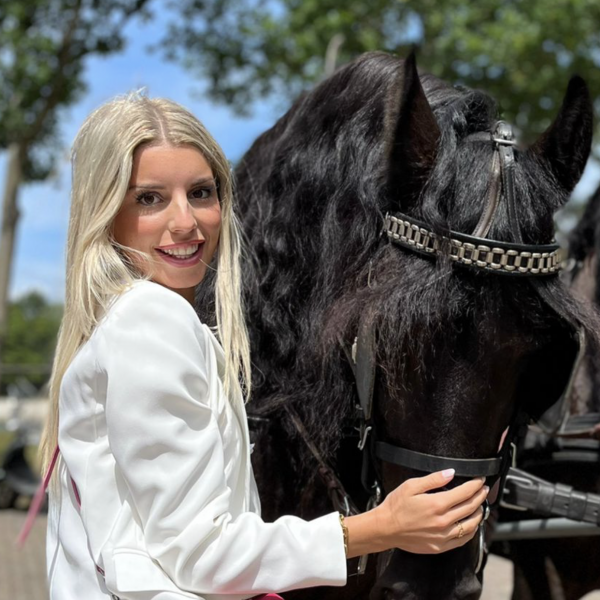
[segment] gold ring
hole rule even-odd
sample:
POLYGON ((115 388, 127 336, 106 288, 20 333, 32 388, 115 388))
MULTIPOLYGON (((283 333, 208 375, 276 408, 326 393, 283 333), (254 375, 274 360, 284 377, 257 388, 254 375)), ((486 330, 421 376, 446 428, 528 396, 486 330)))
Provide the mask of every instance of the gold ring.
POLYGON ((462 521, 461 523, 460 521, 455 524, 458 526, 458 532, 457 539, 461 539, 465 534, 464 527, 463 529, 462 521))

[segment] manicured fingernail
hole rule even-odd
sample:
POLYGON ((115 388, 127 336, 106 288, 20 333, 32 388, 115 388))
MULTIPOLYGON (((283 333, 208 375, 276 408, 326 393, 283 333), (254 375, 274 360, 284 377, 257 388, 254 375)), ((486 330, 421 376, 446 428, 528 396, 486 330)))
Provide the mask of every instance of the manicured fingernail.
POLYGON ((442 475, 446 478, 449 479, 453 477, 455 473, 455 469, 447 469, 442 471, 442 475))
POLYGON ((485 489, 486 494, 488 494, 490 489, 489 486, 484 486, 484 491, 485 489))

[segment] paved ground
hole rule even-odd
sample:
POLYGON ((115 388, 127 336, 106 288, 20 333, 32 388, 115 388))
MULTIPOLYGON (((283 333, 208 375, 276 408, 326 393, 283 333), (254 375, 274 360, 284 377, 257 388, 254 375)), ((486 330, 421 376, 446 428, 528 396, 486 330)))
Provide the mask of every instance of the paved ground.
MULTIPOLYGON (((44 549, 46 516, 39 516, 24 550, 16 550, 13 544, 24 520, 25 513, 21 511, 6 511, 0 511, 0 600, 47 600, 45 577, 45 558, 44 549)), ((512 567, 507 560, 491 556, 486 569, 486 582, 483 595, 481 600, 509 600, 512 587, 512 567)), ((588 595, 585 600, 600 600, 600 591, 588 595)))
POLYGON ((47 600, 48 596, 46 586, 45 563, 45 534, 46 520, 45 516, 39 516, 34 526, 24 549, 18 551, 13 544, 25 518, 25 511, 1 510, 0 515, 0 600, 47 600))
POLYGON ((485 571, 484 588, 481 600, 510 600, 512 589, 512 563, 505 559, 492 555, 488 559, 485 571))

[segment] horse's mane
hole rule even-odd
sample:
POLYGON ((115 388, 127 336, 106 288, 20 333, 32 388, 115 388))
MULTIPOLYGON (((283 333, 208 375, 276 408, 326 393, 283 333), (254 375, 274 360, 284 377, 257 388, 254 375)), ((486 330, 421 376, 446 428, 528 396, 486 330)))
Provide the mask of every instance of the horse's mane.
MULTIPOLYGON (((489 187, 493 144, 469 139, 470 134, 492 130, 498 116, 495 102, 482 91, 452 87, 429 74, 421 76, 421 83, 440 128, 441 138, 435 166, 419 199, 403 197, 389 185, 389 162, 402 85, 401 60, 382 53, 369 53, 343 68, 310 93, 303 95, 277 124, 256 141, 237 169, 237 207, 251 252, 243 272, 255 367, 253 411, 267 413, 285 402, 293 403, 325 455, 336 450, 343 424, 355 401, 354 380, 342 346, 351 346, 360 319, 369 318, 378 327, 379 359, 389 381, 404 381, 407 367, 428 374, 428 360, 438 347, 458 345, 477 330, 479 347, 472 348, 472 360, 479 360, 478 350, 497 336, 499 323, 544 337, 552 326, 561 327, 559 317, 548 318, 548 309, 528 281, 511 281, 483 274, 453 271, 443 260, 436 264, 383 243, 380 234, 385 212, 404 211, 440 230, 447 228, 468 232, 474 229, 489 187), (406 364, 407 348, 416 361, 406 364)), ((522 233, 526 243, 549 243, 553 236, 552 214, 567 198, 543 164, 525 152, 519 152, 515 170, 522 233)), ((539 283, 551 293, 564 312, 591 331, 595 319, 571 300, 568 289, 554 277, 539 283)), ((490 235, 493 239, 510 240, 506 209, 501 206, 490 235)))

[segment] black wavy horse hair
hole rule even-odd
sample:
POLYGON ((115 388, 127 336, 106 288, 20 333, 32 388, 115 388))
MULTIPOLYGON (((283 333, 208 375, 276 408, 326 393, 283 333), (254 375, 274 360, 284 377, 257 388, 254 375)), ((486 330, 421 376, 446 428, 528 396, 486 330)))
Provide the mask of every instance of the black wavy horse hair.
MULTIPOLYGON (((385 213, 401 210, 439 229, 474 230, 489 187, 493 144, 463 142, 472 133, 491 130, 498 118, 496 102, 483 92, 451 86, 428 74, 420 80, 440 131, 436 157, 419 155, 419 148, 391 148, 396 131, 411 126, 400 112, 403 79, 400 59, 381 53, 368 53, 341 70, 310 93, 302 96, 274 127, 259 137, 237 168, 237 210, 249 251, 244 267, 244 289, 253 353, 255 399, 260 398, 262 412, 289 401, 306 410, 310 427, 324 452, 333 452, 339 441, 341 421, 351 412, 354 383, 338 340, 353 341, 359 317, 366 309, 375 314, 381 326, 379 330, 380 351, 390 359, 390 370, 403 369, 407 345, 411 352, 427 347, 435 333, 465 319, 493 329, 499 305, 506 303, 533 318, 542 311, 531 307, 540 301, 524 281, 508 281, 500 277, 477 277, 465 272, 458 276, 427 260, 382 243, 380 233, 385 213), (389 156, 404 153, 407 164, 395 164, 390 174, 389 156), (376 286, 367 286, 369 267, 376 286)), ((552 156, 552 163, 561 165, 562 172, 553 174, 540 154, 519 152, 516 185, 527 202, 519 204, 522 233, 526 243, 549 243, 553 238, 553 213, 563 205, 581 173, 589 152, 591 115, 585 112, 582 99, 569 116, 564 114, 561 130, 571 132, 559 150, 575 149, 576 156, 552 156)), ((549 278, 543 282, 569 311, 588 325, 589 321, 557 278, 549 278)), ((213 321, 210 285, 200 286, 198 304, 203 319, 213 321)), ((488 237, 507 241, 508 221, 502 207, 488 237)), ((584 83, 580 79, 571 84, 570 96, 576 96, 584 83)), ((418 367, 427 372, 427 363, 418 367)))
MULTIPOLYGON (((354 378, 341 344, 352 345, 360 319, 372 320, 378 332, 377 361, 383 389, 391 402, 404 403, 416 429, 429 438, 422 451, 465 457, 493 456, 506 423, 489 424, 495 412, 460 406, 470 397, 494 395, 493 384, 463 382, 458 362, 469 372, 500 369, 504 356, 516 356, 507 362, 505 379, 516 382, 504 392, 538 414, 560 393, 572 364, 572 331, 527 281, 452 268, 447 260, 433 261, 389 245, 380 236, 384 215, 400 211, 429 224, 435 231, 453 230, 469 233, 475 229, 490 187, 494 144, 470 137, 472 133, 492 132, 499 115, 495 101, 483 92, 449 85, 431 75, 418 75, 413 57, 405 61, 382 53, 369 53, 348 64, 297 101, 273 127, 258 138, 237 167, 236 205, 248 251, 242 275, 254 370, 250 415, 274 422, 268 442, 255 450, 257 477, 267 518, 291 511, 310 517, 328 508, 305 490, 318 485, 315 461, 281 406, 293 405, 323 456, 339 470, 361 468, 340 451, 357 400, 354 378), (261 468, 264 453, 281 456, 278 473, 261 468), (436 388, 446 368, 454 369, 441 390, 436 388), (489 439, 481 442, 481 429, 491 428, 489 439)), ((553 241, 553 213, 563 205, 582 172, 590 150, 593 112, 585 82, 573 77, 556 121, 529 150, 516 149, 515 179, 520 226, 525 243, 545 244, 553 241)), ((538 283, 553 295, 556 304, 596 340, 595 315, 572 300, 567 288, 554 276, 538 283)), ((505 202, 501 202, 488 238, 511 240, 505 202)), ((209 279, 198 290, 198 309, 203 320, 212 321, 211 286, 209 279)))

